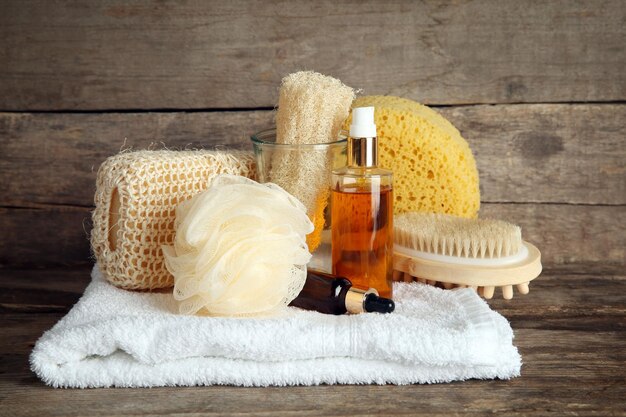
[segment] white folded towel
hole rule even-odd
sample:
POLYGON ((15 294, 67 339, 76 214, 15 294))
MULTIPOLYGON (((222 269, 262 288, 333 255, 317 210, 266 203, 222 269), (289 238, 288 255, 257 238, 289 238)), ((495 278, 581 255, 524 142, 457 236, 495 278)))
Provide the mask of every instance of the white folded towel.
POLYGON ((32 370, 47 384, 57 387, 141 387, 227 384, 247 386, 338 384, 387 384, 433 383, 474 378, 495 378, 508 379, 520 374, 521 358, 512 343, 513 333, 507 320, 493 310, 471 289, 446 291, 418 283, 395 283, 396 312, 387 315, 372 313, 356 315, 332 316, 288 307, 281 316, 262 318, 221 318, 178 315, 176 303, 170 293, 143 293, 121 290, 107 283, 96 265, 92 273, 92 281, 79 301, 66 316, 40 338, 31 355, 32 370))

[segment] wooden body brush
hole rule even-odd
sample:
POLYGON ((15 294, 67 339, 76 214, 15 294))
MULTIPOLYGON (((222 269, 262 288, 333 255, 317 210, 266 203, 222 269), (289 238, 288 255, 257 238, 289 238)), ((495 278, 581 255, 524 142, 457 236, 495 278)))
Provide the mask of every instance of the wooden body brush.
POLYGON ((522 294, 527 294, 529 290, 528 283, 539 275, 542 269, 539 249, 521 239, 521 229, 517 226, 503 221, 483 219, 472 220, 443 214, 405 213, 396 216, 394 220, 394 281, 417 281, 433 285, 440 283, 444 288, 469 287, 476 289, 481 295, 488 299, 493 298, 495 287, 502 287, 503 298, 510 300, 513 296, 513 285, 522 294))

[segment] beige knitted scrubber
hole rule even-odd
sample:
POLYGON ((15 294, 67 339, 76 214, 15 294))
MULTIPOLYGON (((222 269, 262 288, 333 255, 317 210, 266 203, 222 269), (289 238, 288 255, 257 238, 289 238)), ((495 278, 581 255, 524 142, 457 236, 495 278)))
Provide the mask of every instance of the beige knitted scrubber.
MULTIPOLYGON (((278 108, 276 116, 276 142, 282 144, 310 144, 334 142, 338 140, 343 121, 347 118, 351 104, 355 97, 355 91, 334 78, 310 71, 301 71, 289 75, 283 78, 280 90, 278 108)), ((301 153, 283 155, 277 154, 272 165, 271 180, 299 199, 305 206, 309 215, 315 226, 315 230, 307 238, 309 249, 313 252, 321 242, 321 234, 324 224, 324 212, 329 196, 329 178, 332 162, 328 153, 315 152, 305 148, 301 153)))
POLYGON ((161 244, 172 244, 175 236, 174 226, 176 206, 207 188, 214 177, 224 173, 251 177, 255 176, 254 159, 252 153, 241 151, 219 151, 199 150, 181 151, 159 150, 120 153, 107 159, 101 166, 98 172, 95 199, 95 209, 92 214, 93 228, 91 235, 92 250, 101 270, 109 281, 119 287, 127 289, 153 289, 171 287, 174 283, 173 278, 165 267, 161 244))

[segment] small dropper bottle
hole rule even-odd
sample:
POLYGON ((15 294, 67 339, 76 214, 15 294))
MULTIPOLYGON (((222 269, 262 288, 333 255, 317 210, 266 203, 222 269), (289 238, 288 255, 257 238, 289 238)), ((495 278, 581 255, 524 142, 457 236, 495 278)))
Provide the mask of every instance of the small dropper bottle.
POLYGON ((395 304, 392 300, 380 297, 375 289, 364 290, 353 288, 351 282, 343 277, 339 277, 313 270, 309 270, 305 284, 299 295, 289 305, 322 313, 339 315, 347 312, 353 314, 368 312, 391 313, 395 308, 395 304))
POLYGON ((348 142, 348 162, 346 167, 333 171, 331 184, 332 196, 331 204, 332 264, 332 274, 346 277, 359 289, 375 288, 383 297, 392 298, 393 213, 392 172, 378 167, 378 142, 374 117, 374 107, 362 107, 352 109, 352 120, 348 142))

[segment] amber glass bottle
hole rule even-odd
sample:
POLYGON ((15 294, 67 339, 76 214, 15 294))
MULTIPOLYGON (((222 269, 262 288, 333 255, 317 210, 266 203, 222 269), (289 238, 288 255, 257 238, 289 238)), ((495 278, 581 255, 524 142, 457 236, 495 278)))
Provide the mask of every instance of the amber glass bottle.
POLYGON ((348 165, 341 169, 333 171, 331 187, 332 193, 331 207, 332 231, 332 260, 333 274, 343 276, 349 279, 355 287, 363 289, 375 288, 382 297, 392 298, 393 217, 392 172, 377 167, 377 141, 373 107, 353 108, 353 119, 348 140, 348 165))
POLYGON ((313 270, 308 270, 305 284, 301 292, 289 305, 322 313, 339 315, 348 312, 354 314, 368 312, 391 313, 395 308, 394 302, 389 299, 379 297, 374 289, 362 290, 353 288, 351 282, 345 278, 336 276, 313 270))

